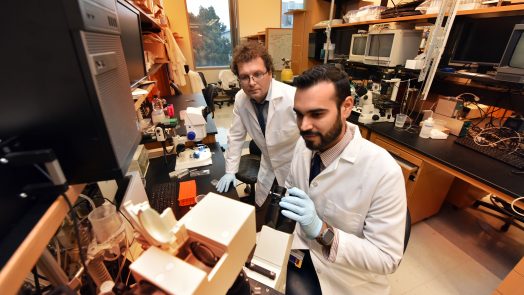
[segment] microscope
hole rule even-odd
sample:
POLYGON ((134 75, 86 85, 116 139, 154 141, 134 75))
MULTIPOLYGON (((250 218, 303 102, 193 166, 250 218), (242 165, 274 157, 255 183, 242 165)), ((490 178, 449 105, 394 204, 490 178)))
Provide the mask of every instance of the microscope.
POLYGON ((389 80, 382 80, 386 83, 385 87, 378 83, 373 83, 372 89, 369 89, 362 87, 357 88, 356 92, 359 97, 359 103, 355 111, 360 113, 358 120, 361 123, 366 124, 382 122, 394 122, 394 117, 392 113, 392 109, 397 103, 395 102, 400 84, 400 78, 393 78, 389 80), (386 99, 383 98, 385 95, 386 99))

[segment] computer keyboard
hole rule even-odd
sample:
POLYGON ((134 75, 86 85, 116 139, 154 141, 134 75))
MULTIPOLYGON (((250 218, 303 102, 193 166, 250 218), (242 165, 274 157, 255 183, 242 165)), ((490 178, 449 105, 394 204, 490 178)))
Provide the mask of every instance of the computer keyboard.
POLYGON ((499 149, 495 147, 485 146, 481 146, 475 143, 471 137, 467 136, 465 137, 458 138, 454 141, 456 143, 476 151, 485 155, 492 158, 496 159, 505 163, 521 170, 524 169, 524 152, 522 149, 518 149, 514 152, 510 154, 508 150, 499 149))
POLYGON ((149 194, 149 202, 151 207, 160 213, 167 208, 170 207, 174 210, 175 206, 178 201, 178 182, 170 181, 172 182, 158 184, 154 185, 151 190, 149 194))

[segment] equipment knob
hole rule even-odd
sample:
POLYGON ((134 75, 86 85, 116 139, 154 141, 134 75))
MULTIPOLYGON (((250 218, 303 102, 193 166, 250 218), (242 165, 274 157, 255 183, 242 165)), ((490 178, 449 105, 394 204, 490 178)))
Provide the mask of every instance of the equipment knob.
POLYGON ((187 139, 190 140, 194 140, 196 137, 196 133, 193 131, 189 131, 187 134, 187 139))

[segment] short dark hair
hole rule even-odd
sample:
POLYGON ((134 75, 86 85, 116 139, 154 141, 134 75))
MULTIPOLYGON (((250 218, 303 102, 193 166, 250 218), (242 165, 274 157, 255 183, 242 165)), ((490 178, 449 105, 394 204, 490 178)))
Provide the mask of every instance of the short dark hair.
POLYGON ((257 41, 250 41, 243 44, 239 45, 234 49, 232 62, 231 69, 234 74, 238 76, 238 64, 250 62, 258 57, 262 58, 264 62, 266 69, 272 73, 274 72, 274 68, 272 58, 269 54, 264 45, 261 44, 257 41))
POLYGON ((349 79, 347 74, 342 70, 338 68, 333 65, 317 65, 312 68, 305 71, 299 76, 294 79, 294 84, 298 90, 305 89, 315 85, 320 82, 326 81, 334 83, 337 100, 337 106, 340 107, 347 97, 351 95, 351 89, 349 79))

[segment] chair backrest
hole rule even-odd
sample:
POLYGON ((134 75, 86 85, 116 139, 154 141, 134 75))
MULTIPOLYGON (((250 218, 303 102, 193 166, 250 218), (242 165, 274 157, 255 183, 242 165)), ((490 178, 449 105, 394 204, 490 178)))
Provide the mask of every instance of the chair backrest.
POLYGON ((215 88, 215 85, 211 84, 209 84, 204 88, 203 93, 203 95, 205 99, 207 107, 208 107, 211 112, 214 112, 215 108, 214 103, 214 99, 217 94, 217 92, 215 88))
POLYGON ((234 84, 233 88, 234 87, 239 87, 238 80, 237 78, 232 71, 228 69, 229 70, 221 70, 218 75, 219 82, 220 80, 221 82, 221 86, 223 90, 230 90, 233 86, 229 86, 234 84))
POLYGON ((199 74, 204 85, 204 87, 208 87, 206 86, 208 85, 204 75, 202 71, 201 73, 199 70, 198 74, 199 74))
POLYGON ((261 151, 254 141, 255 140, 251 140, 249 144, 249 153, 253 155, 261 156, 261 151))

